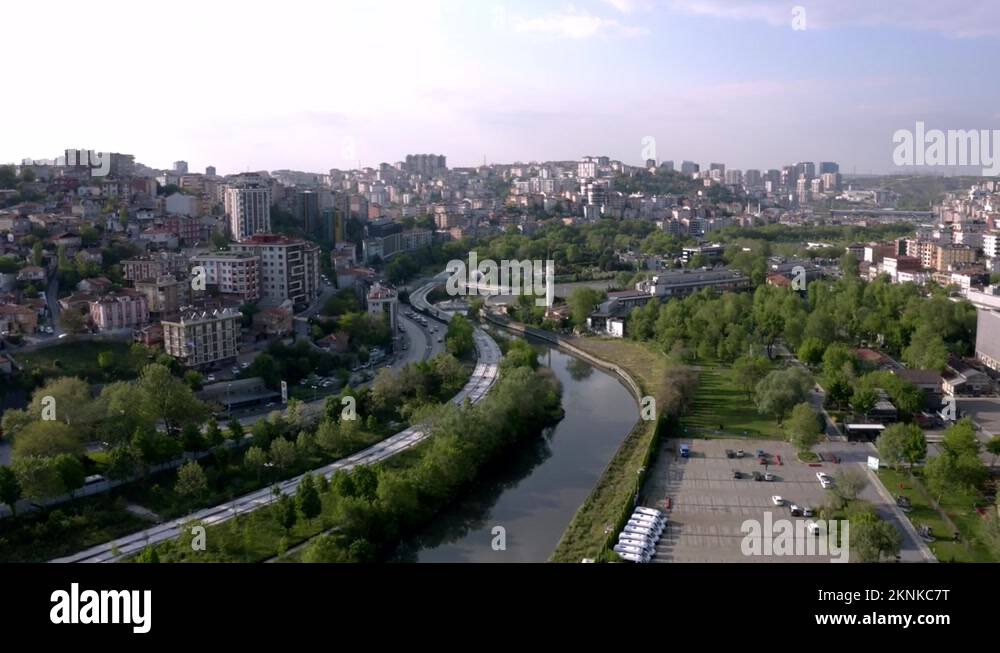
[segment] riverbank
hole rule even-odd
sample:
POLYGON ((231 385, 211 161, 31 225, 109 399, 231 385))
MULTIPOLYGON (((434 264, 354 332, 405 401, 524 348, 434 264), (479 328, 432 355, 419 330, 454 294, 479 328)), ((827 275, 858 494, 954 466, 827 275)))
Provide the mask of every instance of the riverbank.
POLYGON ((656 400, 655 420, 638 419, 603 472, 598 482, 572 519, 550 559, 554 562, 579 562, 584 559, 608 558, 613 536, 625 521, 633 508, 660 438, 673 427, 672 417, 689 402, 695 385, 688 368, 674 363, 661 353, 644 343, 605 338, 566 338, 487 314, 490 323, 519 335, 539 338, 594 365, 614 373, 628 389, 638 405, 648 396, 656 400))

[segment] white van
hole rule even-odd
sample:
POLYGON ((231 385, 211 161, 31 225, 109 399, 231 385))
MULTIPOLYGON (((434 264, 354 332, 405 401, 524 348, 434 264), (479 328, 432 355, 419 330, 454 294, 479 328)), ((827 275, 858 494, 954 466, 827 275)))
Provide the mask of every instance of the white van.
POLYGON ((629 519, 627 523, 635 526, 639 526, 651 529, 652 530, 661 531, 665 528, 663 523, 647 519, 642 519, 633 517, 629 519))
POLYGON ((641 548, 644 552, 651 554, 655 551, 655 545, 647 539, 625 538, 623 539, 619 539, 618 545, 641 548))
POLYGON ((648 559, 650 557, 650 553, 643 548, 624 544, 618 544, 613 549, 615 552, 620 554, 625 553, 641 556, 648 559))
POLYGON ((665 515, 661 511, 654 509, 640 506, 640 507, 635 508, 634 512, 648 515, 659 518, 664 518, 665 520, 665 515))
POLYGON ((626 525, 622 532, 636 534, 648 537, 654 541, 658 540, 660 534, 648 528, 630 525, 626 525))
POLYGON ((641 513, 636 512, 630 518, 631 520, 647 522, 656 524, 662 527, 666 524, 666 520, 641 513))
POLYGON ((638 563, 648 563, 649 559, 647 556, 643 556, 630 553, 617 553, 620 558, 629 562, 638 563))

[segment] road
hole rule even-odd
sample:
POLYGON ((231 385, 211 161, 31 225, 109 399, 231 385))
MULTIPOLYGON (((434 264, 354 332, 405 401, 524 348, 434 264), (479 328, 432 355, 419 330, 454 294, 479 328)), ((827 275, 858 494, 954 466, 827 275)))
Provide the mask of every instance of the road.
MULTIPOLYGON (((136 554, 150 544, 155 544, 177 538, 185 524, 199 522, 207 526, 223 523, 237 516, 252 512, 276 500, 271 487, 267 487, 227 502, 88 549, 73 555, 57 559, 52 562, 114 562, 126 556, 136 554)), ((463 405, 467 400, 474 404, 479 403, 494 386, 499 376, 499 366, 502 355, 497 343, 480 328, 474 332, 478 363, 469 380, 463 388, 451 401, 457 405, 463 405)), ((424 427, 417 425, 404 430, 371 447, 311 472, 329 477, 338 471, 348 471, 358 466, 375 464, 411 448, 430 436, 424 427)), ((299 476, 276 485, 282 494, 293 496, 303 476, 299 476)), ((309 404, 312 409, 318 404, 321 410, 323 401, 309 404)))

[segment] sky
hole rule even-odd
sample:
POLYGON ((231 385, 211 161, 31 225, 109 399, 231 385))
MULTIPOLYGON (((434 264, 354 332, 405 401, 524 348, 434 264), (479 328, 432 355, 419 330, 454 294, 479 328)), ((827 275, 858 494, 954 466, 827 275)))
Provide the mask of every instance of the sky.
POLYGON ((990 75, 1000 54, 1000 21, 995 20, 995 0, 601 0, 281 0, 174 0, 170 2, 51 0, 43 4, 8 3, 0 30, 0 49, 11 63, 0 108, 0 162, 55 157, 67 147, 130 153, 149 166, 164 168, 183 158, 194 171, 213 164, 221 173, 286 168, 319 172, 399 161, 409 153, 445 153, 451 166, 567 159, 603 154, 638 166, 647 159, 724 163, 733 168, 774 168, 798 161, 839 161, 844 173, 893 172, 893 133, 924 121, 930 129, 1000 129, 1000 87, 990 75))

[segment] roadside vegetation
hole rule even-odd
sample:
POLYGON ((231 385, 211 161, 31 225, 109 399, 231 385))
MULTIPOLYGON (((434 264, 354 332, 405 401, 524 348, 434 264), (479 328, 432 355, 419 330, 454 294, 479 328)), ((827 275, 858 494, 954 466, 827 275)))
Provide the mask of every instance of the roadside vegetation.
POLYGON ((295 498, 276 498, 272 505, 208 530, 207 551, 194 551, 184 539, 156 546, 156 558, 168 562, 255 562, 281 555, 301 542, 314 538, 296 558, 308 562, 371 562, 388 555, 404 535, 417 529, 466 489, 483 466, 524 437, 535 437, 561 416, 559 386, 548 371, 535 371, 533 356, 530 365, 506 366, 500 382, 480 405, 460 407, 449 403, 422 412, 421 423, 427 422, 434 433, 430 440, 397 460, 335 474, 330 480, 315 477, 302 483, 295 498))

